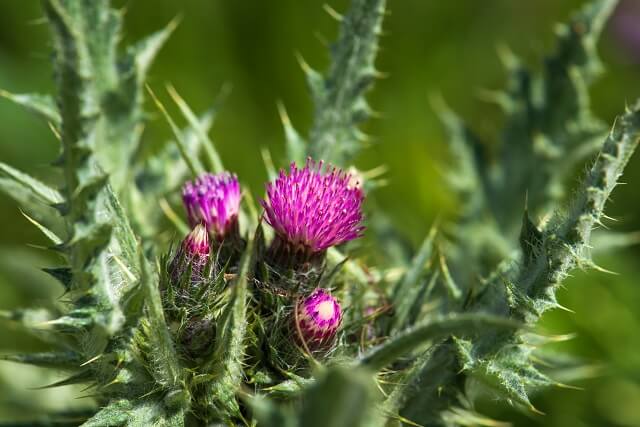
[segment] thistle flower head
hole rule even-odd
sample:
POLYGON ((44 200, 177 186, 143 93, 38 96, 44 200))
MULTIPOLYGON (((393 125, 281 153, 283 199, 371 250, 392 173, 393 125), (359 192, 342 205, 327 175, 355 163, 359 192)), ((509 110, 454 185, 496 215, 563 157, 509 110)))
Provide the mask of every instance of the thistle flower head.
POLYGON ((304 168, 300 169, 292 162, 288 175, 282 170, 275 181, 267 185, 267 198, 261 202, 265 212, 265 221, 275 229, 278 236, 296 248, 302 248, 313 253, 321 252, 332 246, 360 237, 364 228, 361 224, 363 217, 361 210, 364 195, 358 185, 353 185, 350 175, 334 167, 324 169, 322 161, 318 162, 308 159, 304 168))
POLYGON ((237 219, 241 197, 238 179, 235 175, 227 172, 216 174, 205 173, 193 181, 187 182, 182 189, 182 195, 189 222, 192 227, 203 222, 209 231, 221 240, 237 223, 237 219))
POLYGON ((337 299, 323 289, 317 289, 297 303, 295 321, 297 322, 296 331, 299 335, 309 347, 314 348, 318 345, 331 342, 335 335, 340 325, 342 318, 342 311, 339 303, 337 299))

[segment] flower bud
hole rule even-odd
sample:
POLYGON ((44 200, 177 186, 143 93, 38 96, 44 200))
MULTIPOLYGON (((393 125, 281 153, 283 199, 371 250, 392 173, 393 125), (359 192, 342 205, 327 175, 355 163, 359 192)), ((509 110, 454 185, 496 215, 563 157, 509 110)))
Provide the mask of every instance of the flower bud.
POLYGON ((324 289, 315 289, 311 294, 299 301, 296 307, 295 320, 295 333, 299 340, 303 342, 309 350, 318 350, 326 347, 332 343, 341 323, 342 317, 342 311, 338 300, 324 289))
POLYGON ((171 263, 170 271, 173 284, 176 285, 180 283, 183 275, 191 268, 191 283, 197 283, 201 281, 204 271, 209 260, 210 248, 208 233, 204 225, 198 224, 185 238, 171 263))

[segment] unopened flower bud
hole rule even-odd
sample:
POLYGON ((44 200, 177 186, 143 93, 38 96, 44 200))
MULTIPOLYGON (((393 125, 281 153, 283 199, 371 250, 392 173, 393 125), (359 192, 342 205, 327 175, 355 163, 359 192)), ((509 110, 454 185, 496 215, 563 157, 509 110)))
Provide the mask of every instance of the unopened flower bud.
POLYGON ((210 248, 208 232, 204 225, 198 224, 185 238, 182 242, 171 264, 171 276, 174 284, 180 283, 183 275, 191 269, 191 283, 201 282, 204 271, 209 260, 210 248))
POLYGON ((338 300, 324 289, 315 289, 311 294, 299 301, 296 307, 295 320, 295 333, 299 339, 312 351, 324 348, 331 344, 340 326, 342 318, 342 311, 338 300))

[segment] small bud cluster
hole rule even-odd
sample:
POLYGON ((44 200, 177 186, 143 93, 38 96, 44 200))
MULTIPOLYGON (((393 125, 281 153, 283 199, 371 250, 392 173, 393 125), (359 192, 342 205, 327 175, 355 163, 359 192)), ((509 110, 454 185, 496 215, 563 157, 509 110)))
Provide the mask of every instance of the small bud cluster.
MULTIPOLYGON (((360 185, 352 176, 334 167, 325 167, 322 161, 318 162, 308 159, 304 168, 300 169, 292 163, 287 174, 282 170, 276 180, 266 186, 266 198, 260 202, 264 210, 263 219, 276 231, 266 261, 275 264, 274 268, 296 268, 312 259, 323 259, 327 248, 361 237, 364 228, 362 210, 364 195, 360 185)), ((239 234, 238 216, 241 194, 237 176, 225 172, 217 175, 205 174, 184 185, 182 194, 188 220, 193 229, 183 242, 171 265, 172 281, 177 285, 189 267, 192 275, 191 283, 195 284, 200 278, 209 259, 212 248, 210 241, 221 246, 233 234, 239 234)), ((307 349, 313 351, 327 348, 333 342, 342 321, 342 309, 337 299, 324 289, 317 289, 300 295, 293 308, 292 323, 297 342, 307 349)))

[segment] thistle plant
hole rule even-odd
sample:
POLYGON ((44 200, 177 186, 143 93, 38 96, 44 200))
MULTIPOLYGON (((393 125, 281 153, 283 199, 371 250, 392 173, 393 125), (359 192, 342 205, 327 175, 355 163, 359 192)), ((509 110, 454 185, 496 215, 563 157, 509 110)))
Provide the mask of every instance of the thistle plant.
POLYGON ((365 195, 377 186, 348 172, 365 140, 357 126, 371 114, 364 95, 379 74, 374 65, 385 8, 385 0, 355 0, 340 21, 340 34, 331 51, 331 64, 326 75, 304 66, 315 106, 314 120, 307 138, 298 133, 283 113, 288 168, 274 175, 259 206, 241 192, 239 178, 227 169, 207 135, 212 113, 197 116, 172 88, 170 93, 189 125, 180 130, 152 91, 151 98, 174 132, 175 141, 147 157, 136 155, 146 114, 144 79, 153 59, 174 28, 174 23, 136 44, 119 49, 122 15, 105 0, 43 0, 43 11, 52 30, 57 95, 7 95, 47 120, 60 138, 61 156, 53 165, 62 172, 63 182, 47 184, 0 162, 0 188, 17 201, 64 262, 45 271, 60 281, 66 296, 50 311, 30 307, 1 315, 51 346, 49 351, 1 356, 7 360, 67 372, 68 378, 50 386, 81 384, 91 393, 83 409, 72 413, 63 407, 37 415, 29 425, 142 426, 256 425, 263 426, 456 426, 494 423, 476 412, 477 396, 490 396, 535 413, 530 393, 559 383, 544 368, 556 361, 540 357, 540 346, 551 338, 536 334, 532 328, 545 311, 559 307, 554 294, 572 269, 596 267, 590 258, 592 230, 605 219, 604 208, 640 138, 640 102, 626 109, 610 128, 590 113, 588 87, 601 72, 595 45, 615 0, 594 0, 559 29, 556 52, 547 58, 541 74, 532 74, 511 52, 501 52, 509 75, 506 91, 487 94, 505 110, 505 127, 494 158, 473 131, 440 101, 434 103, 449 133, 453 162, 449 181, 460 200, 460 215, 441 229, 434 226, 410 260, 402 265, 368 265, 356 255, 362 234, 376 233, 376 227, 364 228, 380 211, 364 217, 365 195), (577 190, 566 192, 566 179, 576 165, 588 165, 577 190), (156 236, 173 226, 178 237, 169 246, 156 236), (169 225, 153 203, 164 199, 169 225))

